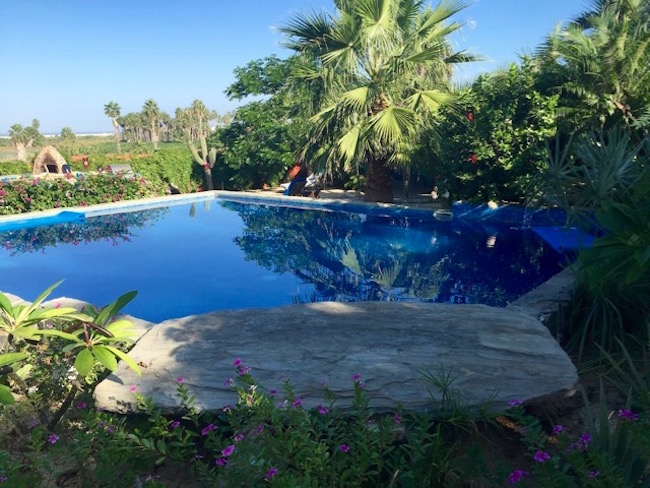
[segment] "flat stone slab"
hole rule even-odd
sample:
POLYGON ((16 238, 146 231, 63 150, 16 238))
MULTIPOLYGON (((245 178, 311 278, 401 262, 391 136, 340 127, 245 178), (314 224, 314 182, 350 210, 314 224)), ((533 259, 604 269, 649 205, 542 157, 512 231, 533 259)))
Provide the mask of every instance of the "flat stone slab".
POLYGON ((215 411, 237 400, 227 380, 238 375, 233 366, 236 357, 252 368, 251 374, 262 387, 282 391, 283 378, 287 378, 306 408, 326 403, 323 392, 324 383, 335 394, 338 406, 345 409, 353 399, 353 375, 359 374, 370 399, 370 406, 378 411, 391 411, 400 406, 405 409, 422 411, 434 408, 441 395, 423 374, 439 375, 441 368, 454 379, 452 386, 461 404, 471 407, 489 401, 494 409, 506 408, 508 400, 517 399, 534 403, 554 397, 573 394, 578 377, 575 367, 544 325, 527 311, 518 308, 508 309, 484 306, 393 302, 324 303, 285 306, 279 308, 225 311, 168 320, 149 329, 130 352, 131 357, 143 366, 141 378, 122 363, 116 372, 99 384, 95 391, 96 406, 110 411, 127 412, 136 410, 131 387, 153 398, 154 403, 167 412, 178 408, 177 378, 182 376, 193 394, 199 409, 215 411))

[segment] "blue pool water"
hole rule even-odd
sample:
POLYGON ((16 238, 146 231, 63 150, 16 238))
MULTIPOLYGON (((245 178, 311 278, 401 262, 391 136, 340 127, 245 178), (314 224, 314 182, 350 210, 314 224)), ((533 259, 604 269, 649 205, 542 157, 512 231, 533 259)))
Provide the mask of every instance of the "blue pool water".
POLYGON ((391 216, 297 208, 220 199, 89 218, 83 223, 68 223, 0 232, 0 290, 32 300, 54 281, 65 280, 52 296, 69 296, 102 306, 130 289, 140 292, 125 312, 155 322, 165 319, 223 309, 281 306, 285 304, 316 301, 405 300, 480 303, 503 306, 547 280, 561 269, 562 258, 530 230, 516 230, 490 222, 489 226, 459 221, 439 221, 425 213, 402 213, 391 216))

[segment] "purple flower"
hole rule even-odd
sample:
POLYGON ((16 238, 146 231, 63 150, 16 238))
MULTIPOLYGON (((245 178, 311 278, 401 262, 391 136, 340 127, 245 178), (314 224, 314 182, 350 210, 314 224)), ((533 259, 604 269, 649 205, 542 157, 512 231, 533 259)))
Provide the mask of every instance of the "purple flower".
POLYGON ((265 477, 266 480, 270 480, 272 478, 277 474, 278 470, 277 468, 271 468, 266 472, 265 477))
POLYGON ((235 368, 239 368, 241 366, 242 362, 243 361, 239 358, 236 358, 234 362, 233 361, 233 365, 235 368))
POLYGON ((228 460, 227 459, 222 457, 215 460, 215 464, 219 466, 223 466, 227 464, 228 460))
POLYGON ((81 410, 86 408, 87 406, 86 402, 82 401, 81 402, 77 402, 75 406, 77 408, 75 409, 81 410))
POLYGON ((173 429, 177 429, 181 425, 180 421, 176 420, 172 422, 171 421, 170 428, 173 429))
POLYGON ((402 419, 400 415, 399 414, 395 414, 393 417, 393 421, 395 424, 399 424, 400 423, 402 419))
POLYGON ((222 410, 225 414, 226 413, 230 412, 232 409, 232 405, 228 404, 222 408, 222 410))
POLYGON ((523 479, 525 477, 529 476, 530 474, 529 472, 524 470, 518 469, 514 470, 510 474, 506 483, 508 485, 513 485, 517 483, 523 479))
POLYGON ((59 436, 55 434, 50 434, 48 437, 48 442, 53 445, 57 443, 59 439, 59 436))
POLYGON ((596 478, 600 475, 600 471, 598 470, 590 470, 587 475, 589 479, 590 478, 596 478))
POLYGON ((591 442, 592 438, 591 434, 587 432, 587 433, 582 434, 580 437, 580 442, 585 446, 586 446, 591 442))
POLYGON ((108 425, 106 429, 107 432, 110 433, 114 432, 117 428, 115 425, 108 425))
POLYGON ((319 413, 319 414, 324 415, 328 414, 330 410, 327 408, 319 404, 316 408, 319 413))
POLYGON ((358 382, 361 378, 361 374, 357 373, 352 376, 353 381, 358 382))
POLYGON ((242 376, 247 374, 251 371, 251 367, 249 366, 241 366, 239 369, 238 375, 242 376))
POLYGON ((178 376, 180 377, 177 377, 176 382, 180 384, 184 383, 186 380, 187 379, 182 376, 178 376))
POLYGON ((238 433, 233 436, 233 442, 238 443, 244 440, 245 437, 243 433, 238 433))
POLYGON ((222 456, 226 458, 230 456, 231 456, 235 449, 235 445, 232 444, 228 446, 221 451, 222 456))
POLYGON ((347 453, 350 451, 350 446, 346 444, 342 444, 338 446, 338 449, 340 452, 347 453))
POLYGON ((264 430, 264 424, 259 424, 254 430, 255 433, 259 435, 260 433, 261 435, 264 430))
POLYGON ((549 453, 540 450, 536 452, 534 456, 534 460, 539 463, 542 463, 550 459, 551 457, 549 453))
POLYGON ((137 386, 133 385, 132 384, 129 388, 129 390, 131 393, 135 393, 137 390, 137 386))
POLYGON ((217 427, 213 424, 212 423, 210 424, 204 428, 203 428, 201 432, 202 436, 206 436, 212 431, 217 430, 217 427))
POLYGON ((292 403, 292 407, 296 408, 301 406, 302 404, 302 399, 299 397, 292 403))
POLYGON ((229 378, 224 381, 225 386, 233 386, 234 384, 234 380, 231 378, 229 378))
POLYGON ((273 389, 272 389, 268 391, 271 396, 275 396, 277 394, 277 390, 273 389))
POLYGON ((520 399, 510 399, 507 404, 511 407, 514 407, 519 406, 523 404, 523 401, 520 399))
POLYGON ((638 421, 639 419, 639 415, 631 410, 629 409, 620 409, 622 410, 618 410, 618 416, 622 418, 628 420, 634 421, 638 421))
POLYGON ((0 476, 0 483, 8 480, 9 479, 5 476, 0 476))
POLYGON ((558 424, 553 427, 551 434, 553 435, 557 435, 561 433, 566 431, 566 428, 563 426, 558 424))

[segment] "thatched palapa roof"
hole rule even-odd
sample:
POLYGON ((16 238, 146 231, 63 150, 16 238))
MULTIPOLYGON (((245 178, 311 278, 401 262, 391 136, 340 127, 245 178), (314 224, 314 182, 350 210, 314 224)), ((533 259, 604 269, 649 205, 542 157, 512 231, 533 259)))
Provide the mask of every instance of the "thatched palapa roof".
POLYGON ((41 150, 35 159, 32 173, 36 175, 44 173, 48 173, 63 174, 63 165, 67 165, 67 162, 54 146, 48 145, 41 150))

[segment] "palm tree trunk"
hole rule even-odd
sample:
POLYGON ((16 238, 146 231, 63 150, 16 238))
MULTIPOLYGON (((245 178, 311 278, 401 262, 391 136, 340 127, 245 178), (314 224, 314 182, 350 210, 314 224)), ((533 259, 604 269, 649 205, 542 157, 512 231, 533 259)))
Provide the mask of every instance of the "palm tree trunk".
POLYGON ((378 202, 393 203, 394 199, 390 177, 390 171, 383 160, 369 159, 367 173, 368 174, 365 191, 364 200, 371 202, 378 202))
POLYGON ((23 161, 27 161, 27 155, 25 143, 17 142, 15 143, 15 147, 17 158, 18 160, 23 161))

